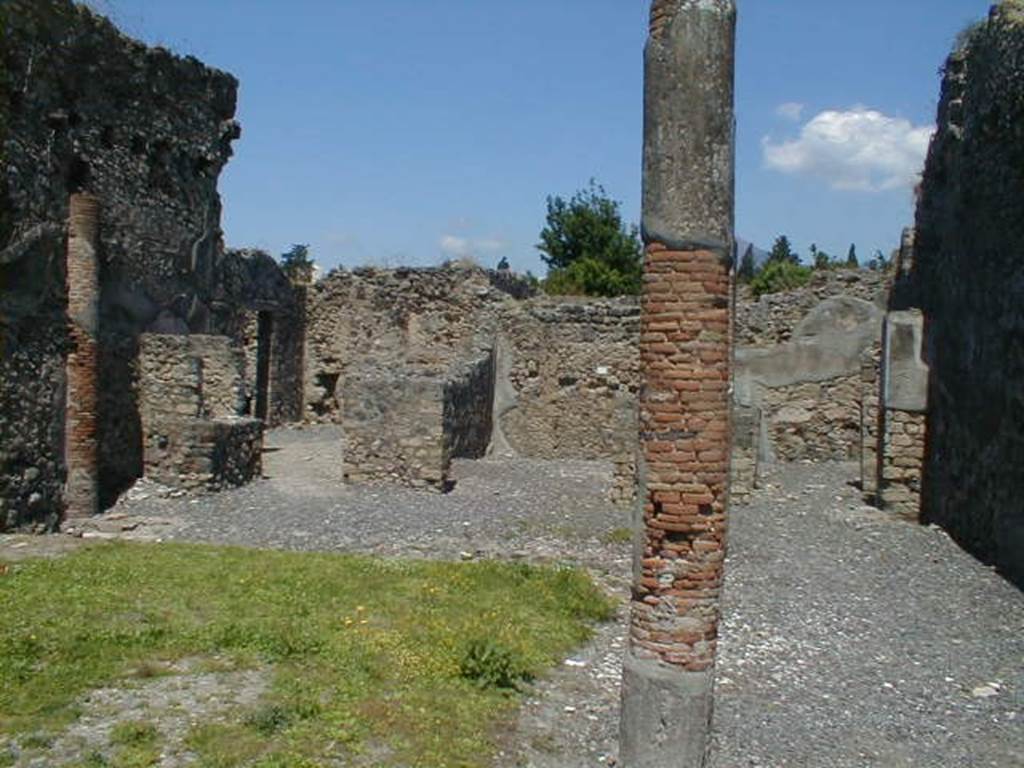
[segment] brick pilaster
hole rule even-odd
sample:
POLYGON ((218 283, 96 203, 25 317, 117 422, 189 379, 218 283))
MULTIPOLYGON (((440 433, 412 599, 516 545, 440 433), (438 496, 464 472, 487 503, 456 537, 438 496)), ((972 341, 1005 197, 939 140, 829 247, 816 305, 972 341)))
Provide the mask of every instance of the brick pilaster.
POLYGON ((98 411, 98 350, 99 278, 98 245, 99 204, 95 197, 84 194, 71 195, 67 255, 68 306, 69 332, 72 348, 67 361, 67 391, 65 459, 67 471, 67 482, 65 490, 66 517, 70 519, 92 515, 98 511, 98 450, 97 433, 98 411))

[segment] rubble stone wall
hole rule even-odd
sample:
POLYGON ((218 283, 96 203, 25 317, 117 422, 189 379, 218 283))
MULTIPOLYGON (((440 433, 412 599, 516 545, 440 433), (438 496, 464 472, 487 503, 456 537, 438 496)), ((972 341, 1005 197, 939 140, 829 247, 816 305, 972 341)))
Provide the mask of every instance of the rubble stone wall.
POLYGON ((493 425, 493 408, 496 367, 494 350, 487 351, 450 373, 444 387, 443 432, 447 442, 446 452, 453 458, 481 458, 486 455, 490 443, 493 425))
POLYGON ((930 397, 927 429, 928 453, 924 468, 923 513, 925 521, 941 524, 963 547, 1000 566, 1010 578, 1024 585, 1024 334, 1024 259, 1020 258, 1024 234, 1024 78, 1024 5, 1017 1, 1003 1, 946 62, 938 115, 938 130, 930 146, 917 209, 913 282, 927 320, 925 346, 930 372, 930 397))
POLYGON ((144 334, 140 341, 139 372, 140 399, 144 424, 169 418, 230 418, 242 415, 246 398, 243 376, 244 357, 241 350, 227 337, 211 335, 174 335, 144 334))
POLYGON ((451 443, 445 434, 445 381, 440 371, 432 375, 415 370, 374 370, 362 373, 350 372, 344 379, 343 388, 345 444, 342 474, 348 483, 386 482, 439 491, 446 490, 451 457, 451 443))
POLYGON ((64 254, 69 196, 74 192, 89 192, 99 201, 100 215, 99 417, 98 422, 100 502, 105 505, 142 472, 142 440, 134 388, 133 342, 141 331, 206 332, 214 329, 212 310, 221 238, 216 180, 239 130, 233 119, 237 82, 230 76, 160 49, 150 49, 121 35, 107 20, 68 0, 7 0, 4 8, 7 27, 0 51, 8 92, 4 101, 4 172, 0 178, 0 402, 5 417, 0 421, 0 483, 5 509, 0 525, 55 524, 63 513, 64 365, 68 348, 64 254))
POLYGON ((497 274, 463 264, 439 268, 360 269, 334 272, 309 288, 307 307, 307 341, 306 386, 307 418, 320 421, 338 421, 346 405, 337 398, 348 372, 376 365, 438 367, 460 358, 467 358, 493 337, 493 312, 488 311, 511 297, 497 274))
POLYGON ((891 276, 886 272, 861 269, 836 268, 825 270, 815 270, 809 283, 801 288, 763 295, 755 299, 748 285, 739 285, 737 289, 736 312, 736 345, 748 347, 769 347, 789 341, 801 321, 813 308, 828 298, 842 296, 857 298, 884 308, 891 276))
POLYGON ((861 437, 861 381, 859 371, 821 381, 811 381, 775 388, 765 388, 759 402, 775 460, 783 461, 847 461, 859 458, 861 437))
MULTIPOLYGON (((339 271, 308 289, 306 395, 309 420, 343 422, 368 423, 363 403, 348 404, 347 397, 363 397, 359 381, 386 380, 401 389, 403 371, 415 375, 442 376, 454 397, 461 399, 463 386, 472 388, 471 406, 465 415, 453 421, 452 398, 448 398, 444 431, 452 446, 452 456, 482 455, 494 424, 505 448, 525 457, 609 459, 616 464, 614 496, 625 500, 633 496, 639 355, 639 306, 636 299, 598 299, 531 297, 526 283, 507 273, 458 264, 440 268, 339 271), (493 374, 466 377, 455 369, 492 354, 496 355, 493 374), (490 403, 484 408, 483 385, 508 391, 509 397, 492 415, 490 403), (474 435, 468 442, 455 435, 474 435)), ((351 476, 363 475, 353 454, 351 476)), ((421 385, 409 383, 418 392, 421 385)))
POLYGON ((140 400, 144 439, 144 470, 148 478, 165 485, 192 491, 215 490, 244 483, 258 476, 261 467, 262 421, 240 417, 245 404, 244 363, 243 351, 226 336, 143 334, 138 361, 140 400))
POLYGON ((511 448, 520 455, 542 458, 612 459, 616 464, 615 496, 622 501, 632 498, 639 381, 639 304, 636 299, 584 300, 546 298, 507 306, 500 316, 501 349, 508 356, 504 372, 514 394, 514 402, 500 414, 500 429, 511 448))
POLYGON ((260 420, 245 418, 208 419, 170 418, 151 425, 147 430, 145 440, 145 474, 147 478, 166 486, 195 493, 220 490, 244 484, 260 477, 263 425, 260 420))

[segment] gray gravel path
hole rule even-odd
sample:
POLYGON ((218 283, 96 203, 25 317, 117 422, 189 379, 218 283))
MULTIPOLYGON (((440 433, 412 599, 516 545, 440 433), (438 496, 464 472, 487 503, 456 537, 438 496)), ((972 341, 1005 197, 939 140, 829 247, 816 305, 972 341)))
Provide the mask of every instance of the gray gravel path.
MULTIPOLYGON (((939 530, 905 524, 862 504, 853 485, 854 465, 794 465, 779 468, 748 504, 732 511, 711 768, 781 767, 1024 766, 1024 595, 957 547, 939 530)), ((455 463, 456 488, 447 495, 340 484, 340 435, 329 428, 271 432, 265 468, 268 478, 242 489, 198 499, 163 498, 145 485, 91 528, 92 534, 207 541, 292 549, 357 551, 389 556, 461 558, 496 557, 575 563, 587 567, 622 604, 618 620, 600 628, 594 641, 530 691, 519 718, 504 735, 499 765, 563 768, 615 765, 619 690, 629 579, 629 547, 611 534, 628 525, 629 513, 605 502, 611 467, 596 462, 550 462, 510 459, 455 463)))
POLYGON ((835 767, 1024 766, 1024 595, 962 551, 941 530, 902 523, 860 503, 858 492, 848 484, 857 469, 850 465, 797 465, 779 468, 749 506, 733 509, 716 694, 714 768, 761 766, 830 766, 835 767))

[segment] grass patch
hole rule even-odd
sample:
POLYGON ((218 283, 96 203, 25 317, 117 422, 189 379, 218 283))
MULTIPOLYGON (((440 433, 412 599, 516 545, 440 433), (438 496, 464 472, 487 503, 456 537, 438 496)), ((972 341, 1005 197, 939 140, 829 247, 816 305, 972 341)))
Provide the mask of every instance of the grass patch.
MULTIPOLYGON (((146 685, 145 678, 162 675, 168 661, 189 657, 216 657, 225 668, 273 665, 272 689, 257 709, 239 713, 233 722, 204 725, 191 731, 187 740, 206 766, 304 766, 371 753, 375 765, 471 767, 491 762, 493 728, 515 703, 512 687, 551 665, 590 636, 589 622, 611 618, 613 606, 580 571, 491 562, 461 563, 383 561, 369 558, 187 545, 112 543, 53 560, 33 560, 11 565, 0 586, 0 734, 53 733, 77 717, 76 700, 89 689, 119 683, 146 685)), ((159 734, 150 723, 127 723, 113 732, 111 765, 142 765, 159 750, 159 734)))
POLYGON ((631 542, 633 538, 633 532, 630 528, 622 527, 617 527, 605 533, 602 537, 603 544, 621 544, 631 542))

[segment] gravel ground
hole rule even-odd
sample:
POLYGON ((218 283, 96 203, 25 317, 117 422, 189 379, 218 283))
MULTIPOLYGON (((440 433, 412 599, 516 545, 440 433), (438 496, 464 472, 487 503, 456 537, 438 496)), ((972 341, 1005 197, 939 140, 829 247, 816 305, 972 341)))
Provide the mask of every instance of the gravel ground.
POLYGON ((732 516, 716 696, 713 768, 785 766, 882 767, 1024 766, 1024 595, 964 552, 938 529, 905 524, 860 503, 859 492, 848 483, 856 474, 855 466, 796 464, 777 469, 747 507, 736 507, 732 516))
MULTIPOLYGON (((864 505, 851 482, 857 468, 843 464, 794 465, 778 469, 747 506, 737 506, 732 514, 711 762, 713 768, 796 766, 1024 766, 1024 595, 957 547, 939 530, 905 524, 864 505)), ((599 628, 594 640, 530 690, 519 717, 501 736, 498 765, 567 768, 615 765, 619 691, 629 580, 629 545, 619 539, 630 513, 606 502, 611 466, 598 462, 549 462, 515 459, 455 462, 456 488, 447 495, 341 484, 341 436, 331 428, 275 431, 269 435, 264 479, 242 489, 196 499, 174 498, 158 488, 141 482, 117 508, 85 527, 84 536, 193 540, 301 550, 357 551, 386 556, 465 559, 495 557, 581 564, 622 604, 617 620, 599 628)), ((26 547, 23 539, 0 538, 0 559, 11 546, 26 547)))

